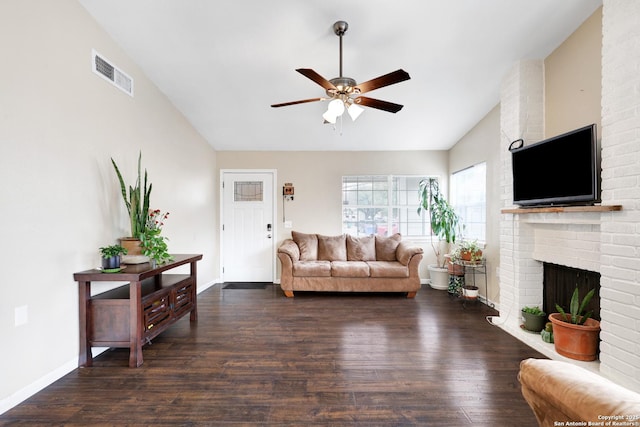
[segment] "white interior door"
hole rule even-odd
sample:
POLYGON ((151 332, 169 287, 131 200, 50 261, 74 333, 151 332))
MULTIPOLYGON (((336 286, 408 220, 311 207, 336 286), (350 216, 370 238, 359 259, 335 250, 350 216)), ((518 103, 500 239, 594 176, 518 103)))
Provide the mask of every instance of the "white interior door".
POLYGON ((222 270, 223 280, 227 282, 272 282, 274 278, 274 252, 275 242, 273 189, 274 181, 274 172, 232 172, 224 171, 222 175, 223 182, 222 235, 222 270))

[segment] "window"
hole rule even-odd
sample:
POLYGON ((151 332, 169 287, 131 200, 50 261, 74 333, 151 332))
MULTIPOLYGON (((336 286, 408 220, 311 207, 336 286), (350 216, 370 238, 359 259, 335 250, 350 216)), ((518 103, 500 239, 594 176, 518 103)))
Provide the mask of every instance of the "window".
POLYGON ((235 181, 234 184, 234 202, 252 202, 257 201, 259 202, 263 200, 263 181, 235 181))
POLYGON ((481 163, 454 173, 451 177, 451 204, 460 216, 464 227, 463 232, 464 238, 468 240, 476 240, 484 242, 486 238, 486 163, 481 163))
POLYGON ((343 232, 356 236, 374 234, 384 236, 399 232, 404 236, 422 237, 430 234, 428 218, 423 211, 422 215, 417 215, 418 201, 418 185, 423 176, 384 176, 368 175, 366 176, 349 176, 343 177, 342 184, 343 215, 342 219, 343 227, 343 232))

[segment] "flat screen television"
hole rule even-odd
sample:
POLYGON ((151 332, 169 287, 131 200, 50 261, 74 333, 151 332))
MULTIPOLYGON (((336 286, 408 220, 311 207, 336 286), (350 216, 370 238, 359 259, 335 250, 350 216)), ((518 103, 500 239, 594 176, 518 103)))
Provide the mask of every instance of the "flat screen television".
POLYGON ((515 205, 526 206, 591 205, 600 202, 600 151, 596 136, 596 125, 592 124, 533 144, 510 150, 512 155, 513 189, 513 201, 515 205))

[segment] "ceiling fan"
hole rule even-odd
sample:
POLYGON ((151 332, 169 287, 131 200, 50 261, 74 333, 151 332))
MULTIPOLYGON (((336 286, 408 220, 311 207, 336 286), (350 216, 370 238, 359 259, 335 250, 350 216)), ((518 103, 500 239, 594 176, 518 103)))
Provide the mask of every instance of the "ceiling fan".
POLYGON ((308 68, 300 68, 295 70, 325 89, 328 98, 323 97, 313 98, 270 105, 275 108, 305 103, 330 100, 327 112, 322 115, 326 122, 335 123, 337 117, 342 115, 346 108, 353 121, 364 111, 359 105, 365 106, 393 113, 400 111, 403 105, 363 96, 361 94, 410 79, 409 73, 401 69, 359 84, 353 78, 342 76, 342 38, 348 28, 348 23, 344 21, 336 21, 333 26, 334 33, 340 38, 340 52, 339 77, 327 80, 312 69, 308 68))

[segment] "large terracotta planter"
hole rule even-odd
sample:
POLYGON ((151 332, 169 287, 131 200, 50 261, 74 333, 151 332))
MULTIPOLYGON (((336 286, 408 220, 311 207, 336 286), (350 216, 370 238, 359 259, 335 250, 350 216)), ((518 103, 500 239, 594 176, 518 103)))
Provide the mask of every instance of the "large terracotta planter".
POLYGON ((587 319, 584 325, 576 325, 560 320, 564 318, 561 313, 553 313, 549 315, 549 319, 553 324, 553 333, 555 349, 559 354, 572 359, 584 361, 591 361, 596 360, 598 352, 600 322, 593 319, 587 319))

